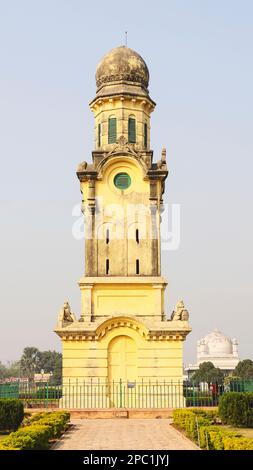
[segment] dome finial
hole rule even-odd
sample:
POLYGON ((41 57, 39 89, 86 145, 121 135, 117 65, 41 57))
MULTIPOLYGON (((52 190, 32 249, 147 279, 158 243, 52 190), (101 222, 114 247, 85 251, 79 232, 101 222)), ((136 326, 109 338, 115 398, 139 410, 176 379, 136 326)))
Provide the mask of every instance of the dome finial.
POLYGON ((128 31, 125 31, 125 46, 127 46, 127 41, 128 37, 127 39, 128 31))
MULTIPOLYGON (((97 88, 99 89, 104 86, 112 85, 127 84, 132 87, 140 86, 147 92, 149 80, 149 73, 148 68, 143 58, 135 51, 124 45, 125 46, 120 46, 113 49, 104 56, 97 65, 96 76, 96 80, 97 88)), ((126 33, 126 40, 127 38, 127 30, 126 33)))

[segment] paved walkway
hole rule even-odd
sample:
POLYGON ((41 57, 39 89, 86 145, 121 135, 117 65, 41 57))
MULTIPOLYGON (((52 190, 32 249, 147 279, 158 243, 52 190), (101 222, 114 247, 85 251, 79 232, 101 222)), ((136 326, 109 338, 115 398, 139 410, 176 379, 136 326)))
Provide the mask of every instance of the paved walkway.
POLYGON ((104 419, 98 420, 76 419, 71 421, 73 425, 60 441, 54 445, 53 450, 149 450, 198 450, 197 446, 172 427, 167 419, 104 419))

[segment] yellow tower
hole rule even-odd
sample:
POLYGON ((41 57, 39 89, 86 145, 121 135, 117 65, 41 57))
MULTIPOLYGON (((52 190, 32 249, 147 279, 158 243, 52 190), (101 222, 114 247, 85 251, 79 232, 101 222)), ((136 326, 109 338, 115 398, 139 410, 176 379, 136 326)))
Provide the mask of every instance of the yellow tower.
MULTIPOLYGON (((150 148, 150 117, 155 105, 148 92, 149 71, 142 57, 130 48, 123 46, 111 50, 98 64, 96 74, 97 92, 90 106, 95 118, 95 148, 92 154, 92 163, 83 162, 78 166, 77 174, 81 187, 83 212, 85 220, 85 275, 79 282, 81 293, 81 315, 78 321, 66 301, 59 314, 56 332, 62 339, 63 351, 63 385, 91 380, 105 384, 110 388, 113 382, 136 392, 138 384, 165 383, 182 380, 183 370, 183 342, 190 331, 187 312, 181 300, 169 321, 165 316, 164 293, 167 283, 161 275, 161 257, 160 226, 165 180, 167 176, 166 149, 162 150, 161 158, 157 163, 153 162, 153 152, 150 148)), ((110 397, 109 404, 113 404, 110 397)))

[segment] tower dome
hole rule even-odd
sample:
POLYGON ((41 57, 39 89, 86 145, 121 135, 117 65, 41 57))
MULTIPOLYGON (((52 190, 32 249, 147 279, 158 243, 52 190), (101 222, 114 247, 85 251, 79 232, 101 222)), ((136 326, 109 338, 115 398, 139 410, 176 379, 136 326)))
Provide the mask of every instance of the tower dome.
POLYGON ((233 351, 232 340, 224 335, 223 333, 216 329, 204 338, 207 349, 210 356, 220 355, 227 354, 232 354, 233 351))
MULTIPOLYGON (((97 65, 96 74, 96 84, 97 86, 95 98, 90 102, 90 107, 95 117, 95 148, 100 152, 111 151, 119 141, 128 143, 145 152, 150 151, 150 116, 155 108, 155 103, 149 95, 148 85, 149 83, 149 70, 144 60, 138 53, 126 46, 120 46, 113 49, 104 56, 97 65)), ((163 156, 163 164, 165 164, 165 159, 163 156)))
POLYGON ((147 89, 149 82, 149 70, 143 58, 136 52, 126 46, 120 46, 115 48, 114 48, 101 59, 97 66, 96 73, 96 84, 98 89, 112 82, 130 82, 133 84, 138 84, 147 89))

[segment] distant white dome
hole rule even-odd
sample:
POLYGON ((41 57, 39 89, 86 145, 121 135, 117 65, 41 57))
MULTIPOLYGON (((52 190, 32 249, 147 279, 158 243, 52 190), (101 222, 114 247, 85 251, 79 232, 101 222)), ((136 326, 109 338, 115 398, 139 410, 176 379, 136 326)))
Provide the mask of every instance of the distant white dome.
POLYGON ((208 354, 211 356, 213 355, 215 356, 219 354, 232 354, 233 352, 233 347, 232 340, 224 335, 223 333, 216 329, 205 337, 204 339, 208 354))

